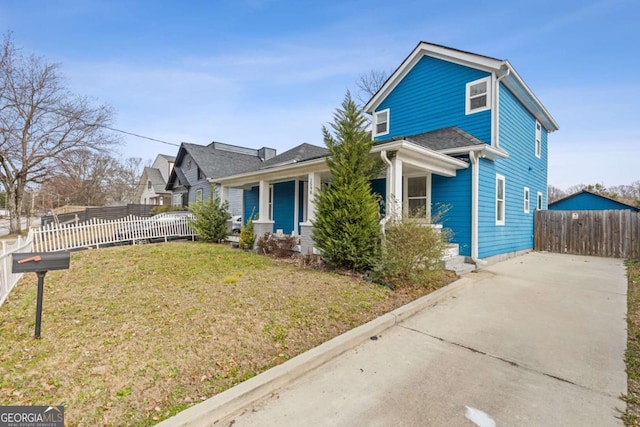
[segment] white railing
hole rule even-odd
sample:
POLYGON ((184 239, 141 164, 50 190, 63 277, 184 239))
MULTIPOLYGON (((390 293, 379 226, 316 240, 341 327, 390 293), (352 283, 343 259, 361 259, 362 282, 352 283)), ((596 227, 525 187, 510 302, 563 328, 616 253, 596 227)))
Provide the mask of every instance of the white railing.
POLYGON ((44 252, 106 246, 123 243, 147 243, 153 241, 166 241, 176 238, 187 238, 194 239, 196 235, 195 231, 190 227, 190 219, 179 217, 156 219, 130 216, 119 220, 108 220, 93 219, 87 222, 79 224, 49 224, 41 228, 32 228, 29 233, 33 238, 33 252, 44 252))
POLYGON ((32 244, 31 235, 25 239, 19 236, 15 242, 2 241, 2 251, 0 254, 0 307, 4 302, 9 294, 24 273, 12 273, 12 254, 16 252, 32 252, 32 244))

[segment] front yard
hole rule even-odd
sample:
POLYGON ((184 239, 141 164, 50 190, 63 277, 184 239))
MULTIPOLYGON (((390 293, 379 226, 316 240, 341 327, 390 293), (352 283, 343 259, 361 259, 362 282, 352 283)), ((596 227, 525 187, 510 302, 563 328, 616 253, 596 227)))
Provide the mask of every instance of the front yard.
POLYGON ((72 253, 70 271, 49 272, 46 278, 41 340, 33 340, 36 291, 36 274, 26 274, 0 310, 0 405, 64 405, 68 426, 114 425, 151 425, 344 332, 427 293, 427 289, 394 292, 374 284, 347 276, 308 269, 218 245, 189 242, 175 243, 111 248, 72 253))

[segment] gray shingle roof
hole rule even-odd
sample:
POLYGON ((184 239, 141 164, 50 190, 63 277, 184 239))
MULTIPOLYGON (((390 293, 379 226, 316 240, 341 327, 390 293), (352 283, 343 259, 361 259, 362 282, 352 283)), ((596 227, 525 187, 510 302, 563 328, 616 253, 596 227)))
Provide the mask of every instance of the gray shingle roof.
MULTIPOLYGON (((214 178, 232 175, 252 170, 258 169, 262 163, 258 156, 251 155, 233 152, 195 144, 183 143, 181 147, 192 156, 193 160, 203 172, 207 178, 214 178)), ((181 157, 179 152, 178 157, 181 157)))
MULTIPOLYGON (((151 181, 153 189, 157 193, 164 193, 166 192, 165 188, 166 184, 159 169, 149 167, 145 167, 143 171, 146 175, 148 181, 151 181)), ((143 185, 147 185, 146 181, 143 185)))
POLYGON ((375 145, 380 145, 394 141, 401 140, 405 140, 436 151, 455 148, 467 147, 477 145, 486 144, 480 140, 466 132, 456 126, 454 126, 405 137, 398 137, 391 139, 378 142, 375 145))
POLYGON ((329 154, 329 150, 325 147, 321 147, 306 143, 303 143, 262 163, 261 169, 264 169, 281 165, 315 159, 327 156, 329 154))

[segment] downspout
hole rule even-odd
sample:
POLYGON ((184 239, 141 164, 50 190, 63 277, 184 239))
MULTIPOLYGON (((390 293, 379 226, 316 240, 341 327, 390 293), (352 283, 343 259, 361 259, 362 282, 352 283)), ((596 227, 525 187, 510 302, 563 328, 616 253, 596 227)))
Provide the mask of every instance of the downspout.
MULTIPOLYGON (((393 179, 393 174, 387 173, 387 180, 390 182, 387 182, 387 188, 388 186, 386 197, 388 200, 390 192, 389 189, 394 188, 392 181, 393 179)), ((382 150, 380 153, 382 159, 389 169, 388 170, 392 167, 392 162, 388 159, 386 150, 382 150)), ((381 229, 383 236, 385 236, 385 226, 389 219, 388 212, 385 212, 385 217, 381 219, 380 223, 381 229)), ((387 208, 388 211, 388 205, 387 208)))
POLYGON ((472 167, 471 175, 472 173, 472 189, 471 193, 472 197, 471 240, 471 258, 476 265, 485 265, 488 263, 478 258, 478 199, 479 177, 479 158, 485 157, 483 155, 479 155, 474 151, 470 151, 469 156, 472 167))
POLYGON ((495 102, 495 120, 494 124, 495 134, 495 147, 498 148, 500 147, 499 140, 499 135, 500 131, 499 124, 499 95, 500 81, 506 77, 510 74, 510 69, 507 65, 506 73, 500 76, 496 79, 495 102))

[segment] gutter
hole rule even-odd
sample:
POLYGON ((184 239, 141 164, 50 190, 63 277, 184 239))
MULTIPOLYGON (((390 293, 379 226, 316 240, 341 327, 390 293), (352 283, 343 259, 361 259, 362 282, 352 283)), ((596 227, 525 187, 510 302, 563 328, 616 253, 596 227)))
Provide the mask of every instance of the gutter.
MULTIPOLYGON (((392 164, 390 160, 388 159, 386 150, 381 150, 380 155, 383 162, 387 164, 388 169, 387 170, 387 178, 386 176, 387 184, 387 199, 390 194, 390 189, 395 187, 390 183, 393 178, 393 174, 388 172, 391 170, 392 164)), ((385 235, 385 224, 390 220, 388 209, 388 205, 385 213, 385 217, 380 221, 381 230, 384 237, 385 235)))
POLYGON ((483 153, 479 155, 474 151, 469 152, 472 169, 472 195, 471 230, 471 258, 476 265, 486 265, 487 262, 478 258, 478 205, 479 171, 479 159, 484 157, 483 153))

